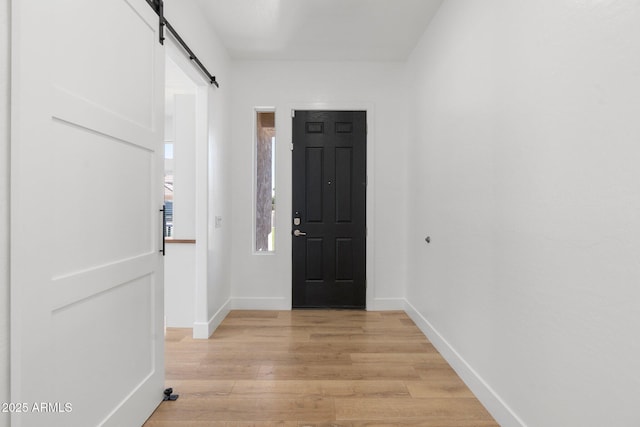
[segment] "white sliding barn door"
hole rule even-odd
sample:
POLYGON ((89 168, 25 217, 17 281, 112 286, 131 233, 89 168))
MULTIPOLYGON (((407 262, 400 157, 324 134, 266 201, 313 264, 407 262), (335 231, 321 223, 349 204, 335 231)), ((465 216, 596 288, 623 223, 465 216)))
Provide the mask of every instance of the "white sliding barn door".
POLYGON ((13 413, 11 426, 140 426, 162 399, 164 380, 163 331, 163 276, 161 248, 162 160, 164 53, 158 41, 158 18, 144 0, 21 0, 13 2, 12 28, 11 299, 11 400, 26 404, 27 413, 13 413))

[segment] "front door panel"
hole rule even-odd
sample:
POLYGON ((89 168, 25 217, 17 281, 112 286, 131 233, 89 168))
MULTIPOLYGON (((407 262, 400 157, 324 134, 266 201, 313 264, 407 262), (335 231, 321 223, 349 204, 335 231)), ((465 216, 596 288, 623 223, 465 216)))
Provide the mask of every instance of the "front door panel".
POLYGON ((366 111, 296 111, 293 121, 293 231, 292 235, 293 263, 293 308, 329 307, 334 308, 364 308, 366 292, 366 111))

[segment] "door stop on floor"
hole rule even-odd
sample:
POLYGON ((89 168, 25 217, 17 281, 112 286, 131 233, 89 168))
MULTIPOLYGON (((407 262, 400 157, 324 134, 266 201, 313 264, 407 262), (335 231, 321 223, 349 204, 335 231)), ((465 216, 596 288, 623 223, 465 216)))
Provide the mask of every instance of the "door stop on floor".
POLYGON ((177 394, 171 394, 173 393, 173 389, 172 388, 168 388, 164 390, 164 396, 163 401, 174 401, 178 399, 179 395, 177 394))

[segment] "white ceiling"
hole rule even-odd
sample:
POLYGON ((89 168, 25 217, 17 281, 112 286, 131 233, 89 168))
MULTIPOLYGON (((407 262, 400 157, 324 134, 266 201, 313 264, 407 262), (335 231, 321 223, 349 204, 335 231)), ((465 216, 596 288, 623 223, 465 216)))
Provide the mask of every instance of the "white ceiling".
POLYGON ((443 0, 197 0, 233 59, 304 60, 402 61, 407 59, 443 0))

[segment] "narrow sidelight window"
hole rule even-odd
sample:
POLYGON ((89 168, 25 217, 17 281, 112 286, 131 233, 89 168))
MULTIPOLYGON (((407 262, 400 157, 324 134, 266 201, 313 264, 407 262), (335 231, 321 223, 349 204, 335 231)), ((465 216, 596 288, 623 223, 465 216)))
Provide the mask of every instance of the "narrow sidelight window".
POLYGON ((275 136, 275 111, 260 110, 256 112, 255 177, 256 175, 255 214, 255 252, 273 252, 275 248, 275 136))

